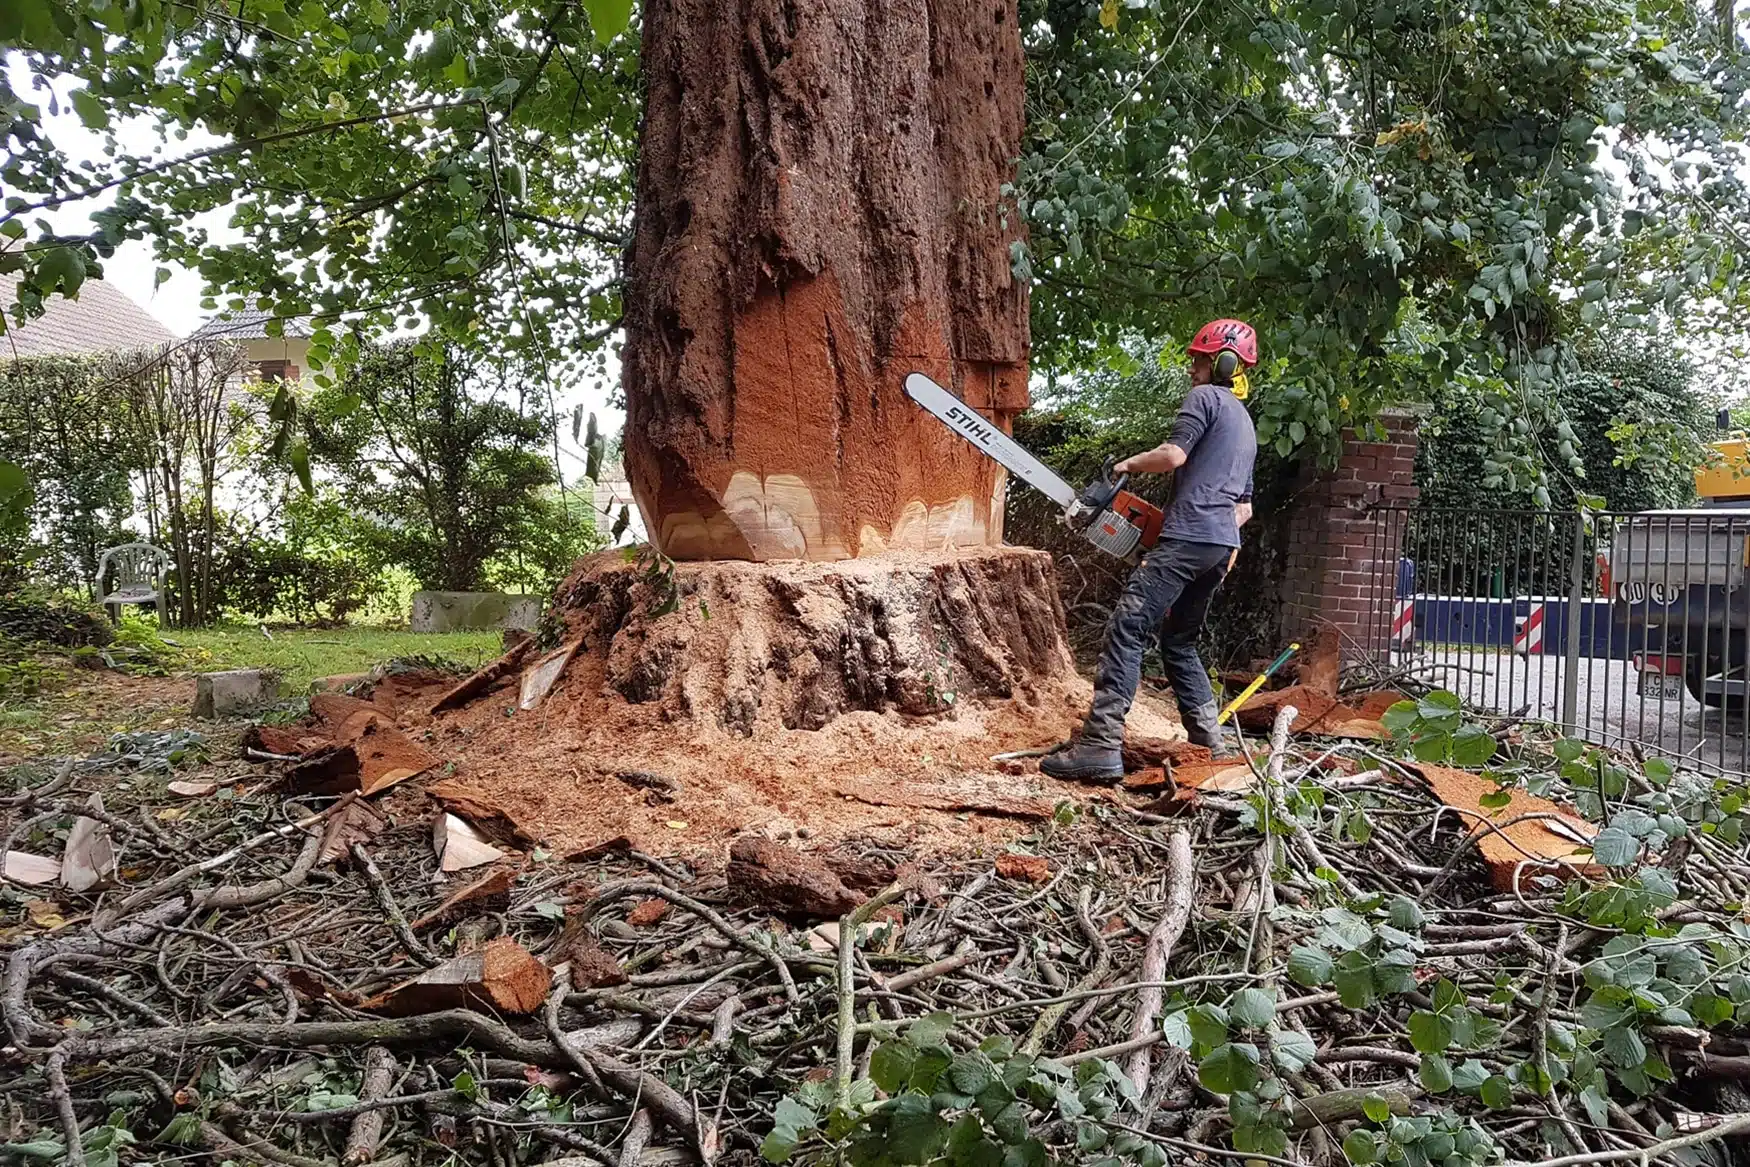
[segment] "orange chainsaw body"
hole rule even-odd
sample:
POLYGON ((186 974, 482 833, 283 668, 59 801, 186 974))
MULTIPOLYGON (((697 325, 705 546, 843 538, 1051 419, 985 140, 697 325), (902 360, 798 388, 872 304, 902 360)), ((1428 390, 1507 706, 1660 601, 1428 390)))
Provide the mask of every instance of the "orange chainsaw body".
MULTIPOLYGON (((1128 491, 1119 490, 1109 505, 1109 511, 1125 519, 1140 531, 1139 548, 1145 550, 1151 548, 1158 542, 1164 518, 1162 510, 1128 491)), ((1101 522, 1110 522, 1108 518, 1102 517, 1101 522)), ((1114 530, 1107 533, 1115 536, 1118 532, 1114 530)))

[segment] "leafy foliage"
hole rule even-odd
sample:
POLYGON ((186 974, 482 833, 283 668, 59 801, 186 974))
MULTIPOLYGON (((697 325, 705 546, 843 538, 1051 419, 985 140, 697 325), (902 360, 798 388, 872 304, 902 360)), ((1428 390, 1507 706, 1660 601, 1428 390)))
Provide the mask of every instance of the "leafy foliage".
POLYGON ((0 17, 0 47, 22 51, 29 70, 74 78, 73 108, 89 128, 106 136, 109 152, 99 161, 76 164, 40 131, 41 109, 23 94, 0 88, 0 113, 11 129, 2 233, 31 243, 0 255, 0 271, 20 271, 19 306, 28 315, 55 291, 72 296, 124 239, 150 237, 161 260, 194 268, 236 308, 261 306, 279 318, 318 316, 310 364, 319 370, 350 350, 333 326, 342 310, 367 335, 412 312, 445 334, 547 354, 556 366, 571 357, 602 357, 604 329, 618 317, 615 266, 629 211, 632 150, 638 108, 631 74, 637 48, 628 0, 492 9, 448 0, 355 0, 319 5, 267 0, 240 16, 206 5, 76 5, 57 0, 22 0, 0 17), (30 215, 115 190, 117 195, 85 234, 58 235, 30 215), (205 212, 227 209, 242 242, 214 247, 199 220, 205 212), (159 147, 135 152, 121 127, 156 129, 159 147), (190 150, 189 138, 220 143, 190 150))
MULTIPOLYGON (((304 418, 309 443, 334 474, 335 487, 357 526, 359 536, 379 562, 405 564, 424 586, 457 591, 477 590, 485 580, 488 564, 517 546, 524 529, 540 525, 548 505, 541 492, 553 482, 552 466, 543 453, 555 420, 525 399, 505 400, 519 388, 511 373, 463 349, 424 340, 366 349, 340 386, 319 392, 304 418)), ((564 557, 550 550, 548 560, 564 557)))
POLYGON ((11 474, 0 469, 0 491, 8 500, 0 508, 15 510, 19 531, 29 533, 37 549, 27 565, 30 576, 59 585, 93 589, 100 549, 127 540, 122 528, 134 505, 129 473, 140 464, 142 453, 134 443, 124 411, 116 407, 115 362, 104 359, 49 357, 0 362, 0 459, 16 468, 11 474))
POLYGON ((1017 1053, 1010 1038, 993 1037, 971 1050, 957 1052, 945 1042, 954 1020, 949 1014, 932 1014, 913 1022, 903 1035, 884 1041, 872 1055, 869 1078, 852 1083, 849 1110, 835 1108, 829 1083, 812 1083, 779 1102, 761 1154, 771 1163, 844 1161, 860 1167, 888 1167, 946 1161, 959 1167, 1043 1167, 1051 1158, 1037 1131, 1047 1123, 1068 1124, 1077 1149, 1123 1167, 1163 1167, 1168 1158, 1156 1143, 1125 1130, 1117 1119, 1120 1108, 1139 1102, 1130 1080, 1111 1064, 1095 1058, 1071 1067, 1017 1053), (877 1089, 889 1097, 877 1102, 877 1089))
POLYGON ((1259 327, 1270 368, 1258 400, 1261 437, 1289 449, 1305 440, 1330 450, 1345 422, 1371 417, 1382 403, 1468 384, 1494 409, 1492 468, 1536 481, 1542 437, 1574 444, 1576 434, 1551 392, 1572 357, 1568 339, 1599 322, 1697 310, 1710 298, 1738 296, 1745 192, 1736 171, 1744 61, 1716 10, 1599 0, 1556 8, 1483 0, 1428 6, 1416 0, 1319 0, 1265 13, 1234 6, 1125 5, 1103 21, 1093 6, 1034 0, 1022 6, 1031 64, 1029 142, 1012 195, 1030 225, 1030 244, 1014 255, 1016 271, 1035 280, 1035 362, 1050 369, 1094 364, 1128 333, 1182 338, 1211 316, 1243 316, 1259 327))
POLYGON ((1574 429, 1572 439, 1540 440, 1541 462, 1561 468, 1576 458, 1581 468, 1546 486, 1510 470, 1492 470, 1489 465, 1499 426, 1516 424, 1511 416, 1504 419, 1480 392, 1460 384, 1441 396, 1420 428, 1417 473, 1423 503, 1456 510, 1538 506, 1571 507, 1581 494, 1601 497, 1609 510, 1626 511, 1688 505, 1694 498, 1693 468, 1705 462, 1715 436, 1711 399, 1701 390, 1693 363, 1666 345, 1654 345, 1634 335, 1607 335, 1581 349, 1575 368, 1555 382, 1552 394, 1574 429))
POLYGON ((1478 767, 1488 762, 1496 753, 1497 743, 1483 727, 1465 721, 1461 702, 1454 693, 1437 689, 1418 700, 1399 702, 1386 711, 1381 720, 1393 739, 1403 742, 1418 760, 1432 762, 1448 762, 1459 766, 1478 767))

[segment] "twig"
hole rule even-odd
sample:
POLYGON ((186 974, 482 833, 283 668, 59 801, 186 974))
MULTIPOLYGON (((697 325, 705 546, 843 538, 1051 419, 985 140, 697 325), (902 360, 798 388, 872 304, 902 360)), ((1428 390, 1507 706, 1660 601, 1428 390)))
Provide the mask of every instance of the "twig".
MULTIPOLYGON (((383 1125, 384 1114, 382 1109, 372 1109, 359 1114, 354 1120, 341 1159, 342 1167, 361 1167, 375 1159, 383 1125)), ((366 1052, 365 1065, 358 1097, 361 1103, 369 1103, 386 1096, 393 1082, 396 1066, 393 1054, 383 1046, 373 1046, 366 1052)))
POLYGON ((1531 1167, 1573 1167, 1604 1162, 1637 1161, 1644 1165, 1671 1152, 1716 1141, 1744 1130, 1750 1130, 1750 1112, 1719 1115, 1715 1124, 1702 1130, 1658 1142, 1646 1147, 1589 1152, 1534 1161, 1508 1160, 1515 1167, 1527 1164, 1531 1167))
POLYGON ((837 1027, 836 1093, 840 1109, 849 1109, 854 1057, 855 1031, 855 985, 853 956, 858 932, 874 913, 903 896, 908 888, 906 882, 891 883, 875 896, 843 917, 840 923, 837 954, 837 1027))
MULTIPOLYGON (((1167 841, 1166 902, 1161 920, 1149 935, 1140 975, 1142 985, 1131 1029, 1131 1040, 1142 1038, 1154 1029, 1162 1001, 1162 992, 1157 983, 1162 979, 1173 948, 1189 922, 1195 889, 1195 864, 1187 831, 1178 828, 1170 833, 1167 841)), ((1140 1096, 1148 1093, 1152 1051, 1145 1047, 1133 1051, 1125 1070, 1140 1096)))
POLYGON ((411 958, 429 968, 442 963, 416 935, 395 900, 392 893, 364 843, 354 842, 349 850, 360 866, 392 928, 411 958))

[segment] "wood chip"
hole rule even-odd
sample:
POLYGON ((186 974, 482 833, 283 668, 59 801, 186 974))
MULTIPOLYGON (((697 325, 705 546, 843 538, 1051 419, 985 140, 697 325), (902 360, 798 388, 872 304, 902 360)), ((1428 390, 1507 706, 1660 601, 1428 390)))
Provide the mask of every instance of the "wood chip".
MULTIPOLYGON (((93 818, 79 816, 75 821, 69 833, 61 865, 60 878, 63 885, 75 892, 84 892, 113 880, 117 869, 117 856, 111 840, 108 826, 93 818)), ((102 795, 94 793, 87 802, 87 808, 103 811, 102 795)))
POLYGON ((459 780, 447 779, 426 787, 426 793, 438 800, 445 810, 469 821, 483 837, 506 846, 528 846, 538 841, 510 813, 485 793, 459 780))
POLYGON ((816 917, 838 917, 856 908, 864 898, 846 887, 837 875, 820 859, 777 842, 756 836, 743 836, 732 843, 726 877, 731 901, 775 912, 816 917))
POLYGON ((582 645, 581 639, 549 653, 523 673, 519 697, 519 708, 523 710, 535 709, 551 690, 560 678, 576 652, 582 645))
POLYGON ((1004 878, 1025 880, 1042 884, 1050 881, 1052 874, 1051 866, 1048 860, 1042 857, 1010 853, 1006 853, 998 857, 995 862, 995 871, 1004 878))
POLYGON ((597 940, 594 935, 585 930, 579 932, 564 949, 566 959, 569 963, 573 985, 580 990, 623 985, 628 979, 618 959, 597 940))
POLYGON ((510 938, 500 937, 489 942, 478 952, 457 957, 362 1004, 362 1008, 390 1016, 408 1016, 457 1008, 517 1014, 530 1014, 542 1006, 553 981, 550 969, 510 938))
POLYGON ((505 857, 506 852, 490 844, 465 820, 446 812, 439 815, 434 825, 433 845, 442 870, 447 873, 468 869, 496 861, 505 857))
MULTIPOLYGON (((1043 795, 1032 797, 1005 794, 993 789, 975 789, 965 785, 945 786, 934 788, 914 784, 906 786, 867 779, 854 783, 842 783, 834 789, 841 796, 875 806, 938 810, 952 812, 978 812, 1007 817, 1046 819, 1053 816, 1058 799, 1043 795)), ((1014 779, 1006 776, 1000 776, 1003 783, 1013 787, 1014 779)))
POLYGON ((4 858, 4 873, 7 879, 28 886, 43 886, 54 883, 60 878, 61 864, 57 859, 21 851, 7 851, 4 858))
POLYGON ((443 695, 429 707, 428 712, 434 716, 448 709, 461 707, 486 692, 518 668, 532 649, 534 642, 530 639, 519 643, 497 660, 476 671, 443 695))
POLYGON ((660 898, 653 898, 642 901, 633 907, 626 917, 626 923, 636 928, 651 926, 669 913, 671 906, 668 901, 660 898))
POLYGON ((369 843, 388 826, 385 818, 368 803, 356 799, 330 816, 325 823, 317 861, 318 865, 350 860, 351 845, 355 843, 369 843))
POLYGON ((497 910, 507 905, 516 874, 514 870, 505 868, 496 870, 469 884, 453 894, 429 914, 411 922, 411 927, 417 930, 446 925, 467 914, 482 913, 497 910))
POLYGON ((189 781, 179 780, 169 782, 166 788, 168 792, 179 797, 190 798, 206 797, 216 792, 219 785, 213 781, 189 781))

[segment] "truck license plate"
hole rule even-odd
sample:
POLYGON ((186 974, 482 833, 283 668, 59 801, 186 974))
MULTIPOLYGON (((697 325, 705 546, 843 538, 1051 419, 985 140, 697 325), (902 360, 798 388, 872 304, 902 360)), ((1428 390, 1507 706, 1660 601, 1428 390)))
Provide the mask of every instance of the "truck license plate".
POLYGON ((1680 700, 1683 692, 1683 679, 1679 676, 1650 671, 1643 671, 1638 674, 1638 695, 1657 700, 1680 700))

